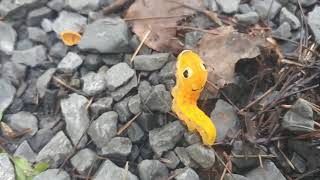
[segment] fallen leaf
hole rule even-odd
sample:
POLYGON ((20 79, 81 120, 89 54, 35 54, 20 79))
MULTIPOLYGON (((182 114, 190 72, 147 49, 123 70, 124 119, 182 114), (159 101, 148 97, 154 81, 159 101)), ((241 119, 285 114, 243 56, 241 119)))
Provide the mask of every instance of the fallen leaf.
POLYGON ((12 159, 14 163, 16 175, 16 179, 19 180, 32 180, 34 176, 35 176, 48 169, 49 168, 49 164, 47 163, 41 163, 41 162, 35 165, 34 168, 32 166, 30 162, 29 162, 25 159, 17 157, 13 157, 12 159))
POLYGON ((246 34, 236 32, 233 28, 229 26, 225 26, 217 29, 219 31, 219 35, 205 34, 199 42, 197 49, 201 57, 208 67, 209 70, 208 81, 215 84, 218 87, 223 87, 224 85, 232 82, 234 77, 234 72, 236 63, 241 59, 247 58, 249 59, 257 57, 260 53, 260 45, 264 47, 265 38, 258 36, 253 36, 246 34))
MULTIPOLYGON (((188 16, 197 13, 189 8, 183 7, 175 2, 171 2, 166 0, 158 1, 160 0, 136 0, 130 7, 126 13, 125 19, 133 21, 133 32, 139 37, 140 41, 150 29, 151 32, 148 38, 145 42, 147 46, 157 51, 163 52, 164 51, 172 51, 177 52, 183 48, 183 46, 176 37, 177 27, 177 22, 188 16)), ((177 2, 184 3, 196 8, 202 8, 203 4, 201 0, 176 0, 177 2)))

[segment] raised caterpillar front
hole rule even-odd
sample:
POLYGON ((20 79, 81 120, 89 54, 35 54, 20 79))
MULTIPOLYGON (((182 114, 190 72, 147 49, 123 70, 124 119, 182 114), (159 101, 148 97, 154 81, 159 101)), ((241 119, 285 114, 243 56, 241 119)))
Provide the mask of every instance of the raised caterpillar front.
POLYGON ((216 138, 216 129, 210 118, 197 106, 197 101, 204 87, 207 80, 208 73, 200 57, 195 53, 189 50, 185 50, 180 53, 177 59, 176 68, 176 84, 172 91, 173 101, 172 109, 177 115, 186 125, 189 131, 193 132, 196 131, 201 135, 203 143, 206 145, 213 145, 216 138))

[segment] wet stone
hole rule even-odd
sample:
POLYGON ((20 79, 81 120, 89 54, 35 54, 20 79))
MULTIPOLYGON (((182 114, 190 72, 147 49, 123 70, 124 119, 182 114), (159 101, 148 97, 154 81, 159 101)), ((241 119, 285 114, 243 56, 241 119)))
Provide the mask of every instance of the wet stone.
POLYGON ((46 54, 46 49, 44 46, 40 45, 36 46, 35 46, 29 49, 16 51, 13 52, 11 59, 12 62, 17 63, 23 64, 29 66, 34 67, 43 63, 47 59, 46 54))
POLYGON ((80 42, 78 46, 81 50, 88 51, 93 51, 103 53, 107 53, 128 52, 129 40, 128 28, 126 22, 119 17, 105 17, 107 18, 97 20, 87 26, 84 32, 80 42))
POLYGON ((286 179, 272 161, 268 160, 267 160, 263 162, 263 168, 259 167, 253 170, 252 170, 245 175, 247 178, 257 180, 286 180, 286 179))
POLYGON ((240 127, 239 120, 237 116, 236 111, 232 106, 223 100, 219 99, 216 104, 215 108, 211 113, 210 117, 212 121, 215 125, 217 130, 217 136, 216 141, 219 142, 223 141, 226 137, 228 135, 233 135, 237 133, 240 127))
POLYGON ((89 134, 91 138, 98 147, 101 148, 108 144, 109 141, 115 136, 116 136, 117 130, 117 125, 118 115, 117 113, 113 111, 108 111, 110 112, 103 113, 99 118, 92 122, 88 130, 88 134, 89 134))
POLYGON ((199 176, 198 175, 192 168, 186 167, 187 168, 183 168, 175 170, 175 174, 178 174, 175 177, 176 180, 200 180, 199 176))
POLYGON ((83 59, 77 54, 73 52, 69 52, 60 62, 57 67, 58 69, 59 70, 66 73, 70 73, 76 71, 83 62, 83 59))
POLYGON ((13 180, 17 179, 15 177, 15 172, 14 167, 9 158, 7 154, 5 153, 0 153, 0 177, 4 180, 13 180))
POLYGON ((94 119, 99 116, 103 113, 111 110, 113 102, 113 99, 110 97, 102 97, 104 98, 99 98, 96 102, 92 103, 90 107, 91 115, 94 119))
POLYGON ((79 144, 83 145, 86 141, 88 136, 82 134, 86 132, 86 130, 89 125, 89 120, 88 113, 86 109, 86 104, 87 106, 88 101, 85 97, 75 93, 70 95, 67 99, 62 99, 60 103, 63 116, 66 123, 66 128, 67 132, 71 139, 74 144, 77 144, 80 139, 81 139, 81 143, 79 144))
POLYGON ((0 21, 0 35, 1 33, 0 40, 0 51, 1 51, 7 54, 11 54, 14 49, 15 44, 17 36, 17 34, 15 30, 14 30, 12 26, 2 21, 0 21))
POLYGON ((129 171, 126 171, 126 170, 115 165, 112 161, 108 160, 105 160, 100 167, 92 179, 95 180, 103 180, 110 179, 110 180, 114 179, 125 178, 128 180, 138 180, 138 178, 129 171))
POLYGON ((4 112, 10 105, 13 101, 14 97, 16 93, 16 91, 15 87, 11 85, 11 83, 6 80, 1 78, 0 81, 0 112, 4 112))
POLYGON ((72 153, 73 148, 70 141, 69 140, 62 131, 59 131, 49 142, 48 144, 44 146, 37 156, 36 159, 37 162, 47 162, 49 163, 51 167, 58 167, 65 159, 71 153, 72 153))
POLYGON ((130 126, 127 131, 128 135, 128 136, 131 140, 133 143, 141 141, 144 136, 144 132, 141 128, 137 123, 133 122, 130 126))
POLYGON ((287 22, 289 23, 292 29, 297 29, 301 27, 301 24, 299 20, 294 14, 289 11, 284 7, 281 9, 280 16, 280 23, 287 22))
POLYGON ((132 143, 130 139, 125 137, 114 137, 103 147, 102 147, 101 151, 102 155, 104 155, 108 157, 113 157, 118 159, 125 160, 127 157, 131 152, 132 147, 132 143))
POLYGON ((169 175, 169 174, 168 170, 164 164, 157 160, 144 160, 140 162, 138 166, 139 176, 141 180, 158 180, 167 179, 169 175))
POLYGON ((155 153, 156 155, 161 156, 163 152, 173 149, 175 147, 176 143, 180 141, 185 131, 185 130, 182 124, 178 121, 174 121, 160 128, 152 130, 149 133, 149 139, 150 145, 152 149, 155 153))
POLYGON ((288 112, 287 111, 283 118, 282 123, 281 122, 282 127, 291 131, 302 132, 310 132, 314 130, 313 110, 312 109, 308 102, 302 99, 298 99, 288 112))
POLYGON ((132 114, 129 109, 128 106, 128 102, 130 98, 131 97, 128 97, 119 102, 114 105, 114 110, 118 113, 120 122, 127 122, 132 115, 132 114))
POLYGON ((95 161, 96 160, 96 156, 94 152, 91 150, 87 148, 80 150, 77 154, 72 157, 71 160, 70 159, 72 165, 79 173, 84 174, 89 170, 95 161))
POLYGON ((143 71, 154 71, 159 69, 165 65, 170 59, 170 54, 168 53, 156 53, 158 54, 144 55, 140 55, 136 56, 133 62, 135 71, 136 70, 143 71))
POLYGON ((117 88, 125 84, 126 83, 134 76, 135 72, 134 70, 130 68, 128 64, 124 63, 118 63, 110 68, 107 72, 106 75, 107 87, 110 91, 114 91, 117 88))
POLYGON ((100 93, 106 89, 106 84, 105 77, 100 73, 89 72, 84 76, 81 78, 83 81, 83 86, 82 90, 87 94, 91 96, 92 96, 96 95, 100 93))
POLYGON ((33 178, 33 180, 44 180, 42 179, 51 180, 70 180, 70 176, 69 175, 66 171, 59 169, 50 169, 46 170, 47 171, 42 172, 33 178))
POLYGON ((186 148, 187 151, 190 157, 198 164, 203 168, 207 168, 212 167, 215 162, 215 153, 213 149, 210 149, 200 144, 193 144, 186 148))
POLYGON ((34 151, 32 150, 27 141, 23 141, 16 150, 14 154, 14 156, 23 158, 32 163, 35 162, 36 158, 36 155, 34 151))
POLYGON ((38 130, 38 121, 37 117, 30 113, 31 112, 22 111, 17 113, 16 114, 8 115, 6 119, 9 126, 14 130, 20 132, 22 132, 28 129, 30 129, 31 130, 29 134, 33 136, 38 130))
POLYGON ((175 169, 178 165, 180 162, 179 156, 178 158, 174 151, 170 151, 166 153, 165 153, 163 157, 163 158, 167 161, 163 162, 167 167, 167 168, 171 169, 175 169))

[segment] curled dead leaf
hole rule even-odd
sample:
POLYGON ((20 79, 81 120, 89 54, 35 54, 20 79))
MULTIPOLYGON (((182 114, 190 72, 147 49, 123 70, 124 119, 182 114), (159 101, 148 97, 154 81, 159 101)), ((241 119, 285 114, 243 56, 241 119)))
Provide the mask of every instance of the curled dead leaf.
MULTIPOLYGON (((125 19, 133 21, 133 32, 139 37, 140 41, 150 29, 151 32, 148 38, 145 42, 147 46, 157 51, 172 51, 177 52, 181 50, 183 46, 176 37, 176 31, 177 22, 181 20, 187 16, 191 15, 195 13, 195 11, 189 8, 183 7, 176 3, 165 0, 160 1, 158 0, 136 0, 130 7, 125 15, 125 19)), ((201 0, 177 0, 177 2, 184 3, 197 8, 202 8, 203 4, 201 0)))
POLYGON ((226 26, 228 27, 222 27, 218 29, 219 35, 205 34, 199 42, 197 49, 201 57, 207 65, 209 69, 208 81, 215 84, 219 88, 233 81, 234 75, 235 66, 238 61, 245 58, 251 59, 256 57, 260 55, 260 51, 259 47, 261 46, 265 47, 265 38, 258 36, 253 36, 246 34, 236 32, 232 27, 226 26))

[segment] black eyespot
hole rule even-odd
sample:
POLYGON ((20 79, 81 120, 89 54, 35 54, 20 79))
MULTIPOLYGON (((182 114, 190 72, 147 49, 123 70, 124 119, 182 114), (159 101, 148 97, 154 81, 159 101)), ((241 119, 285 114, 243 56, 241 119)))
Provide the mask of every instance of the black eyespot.
POLYGON ((185 71, 184 69, 183 76, 186 78, 188 78, 189 74, 187 68, 185 71))
POLYGON ((192 69, 188 67, 183 71, 183 77, 186 78, 190 78, 192 75, 192 69))

